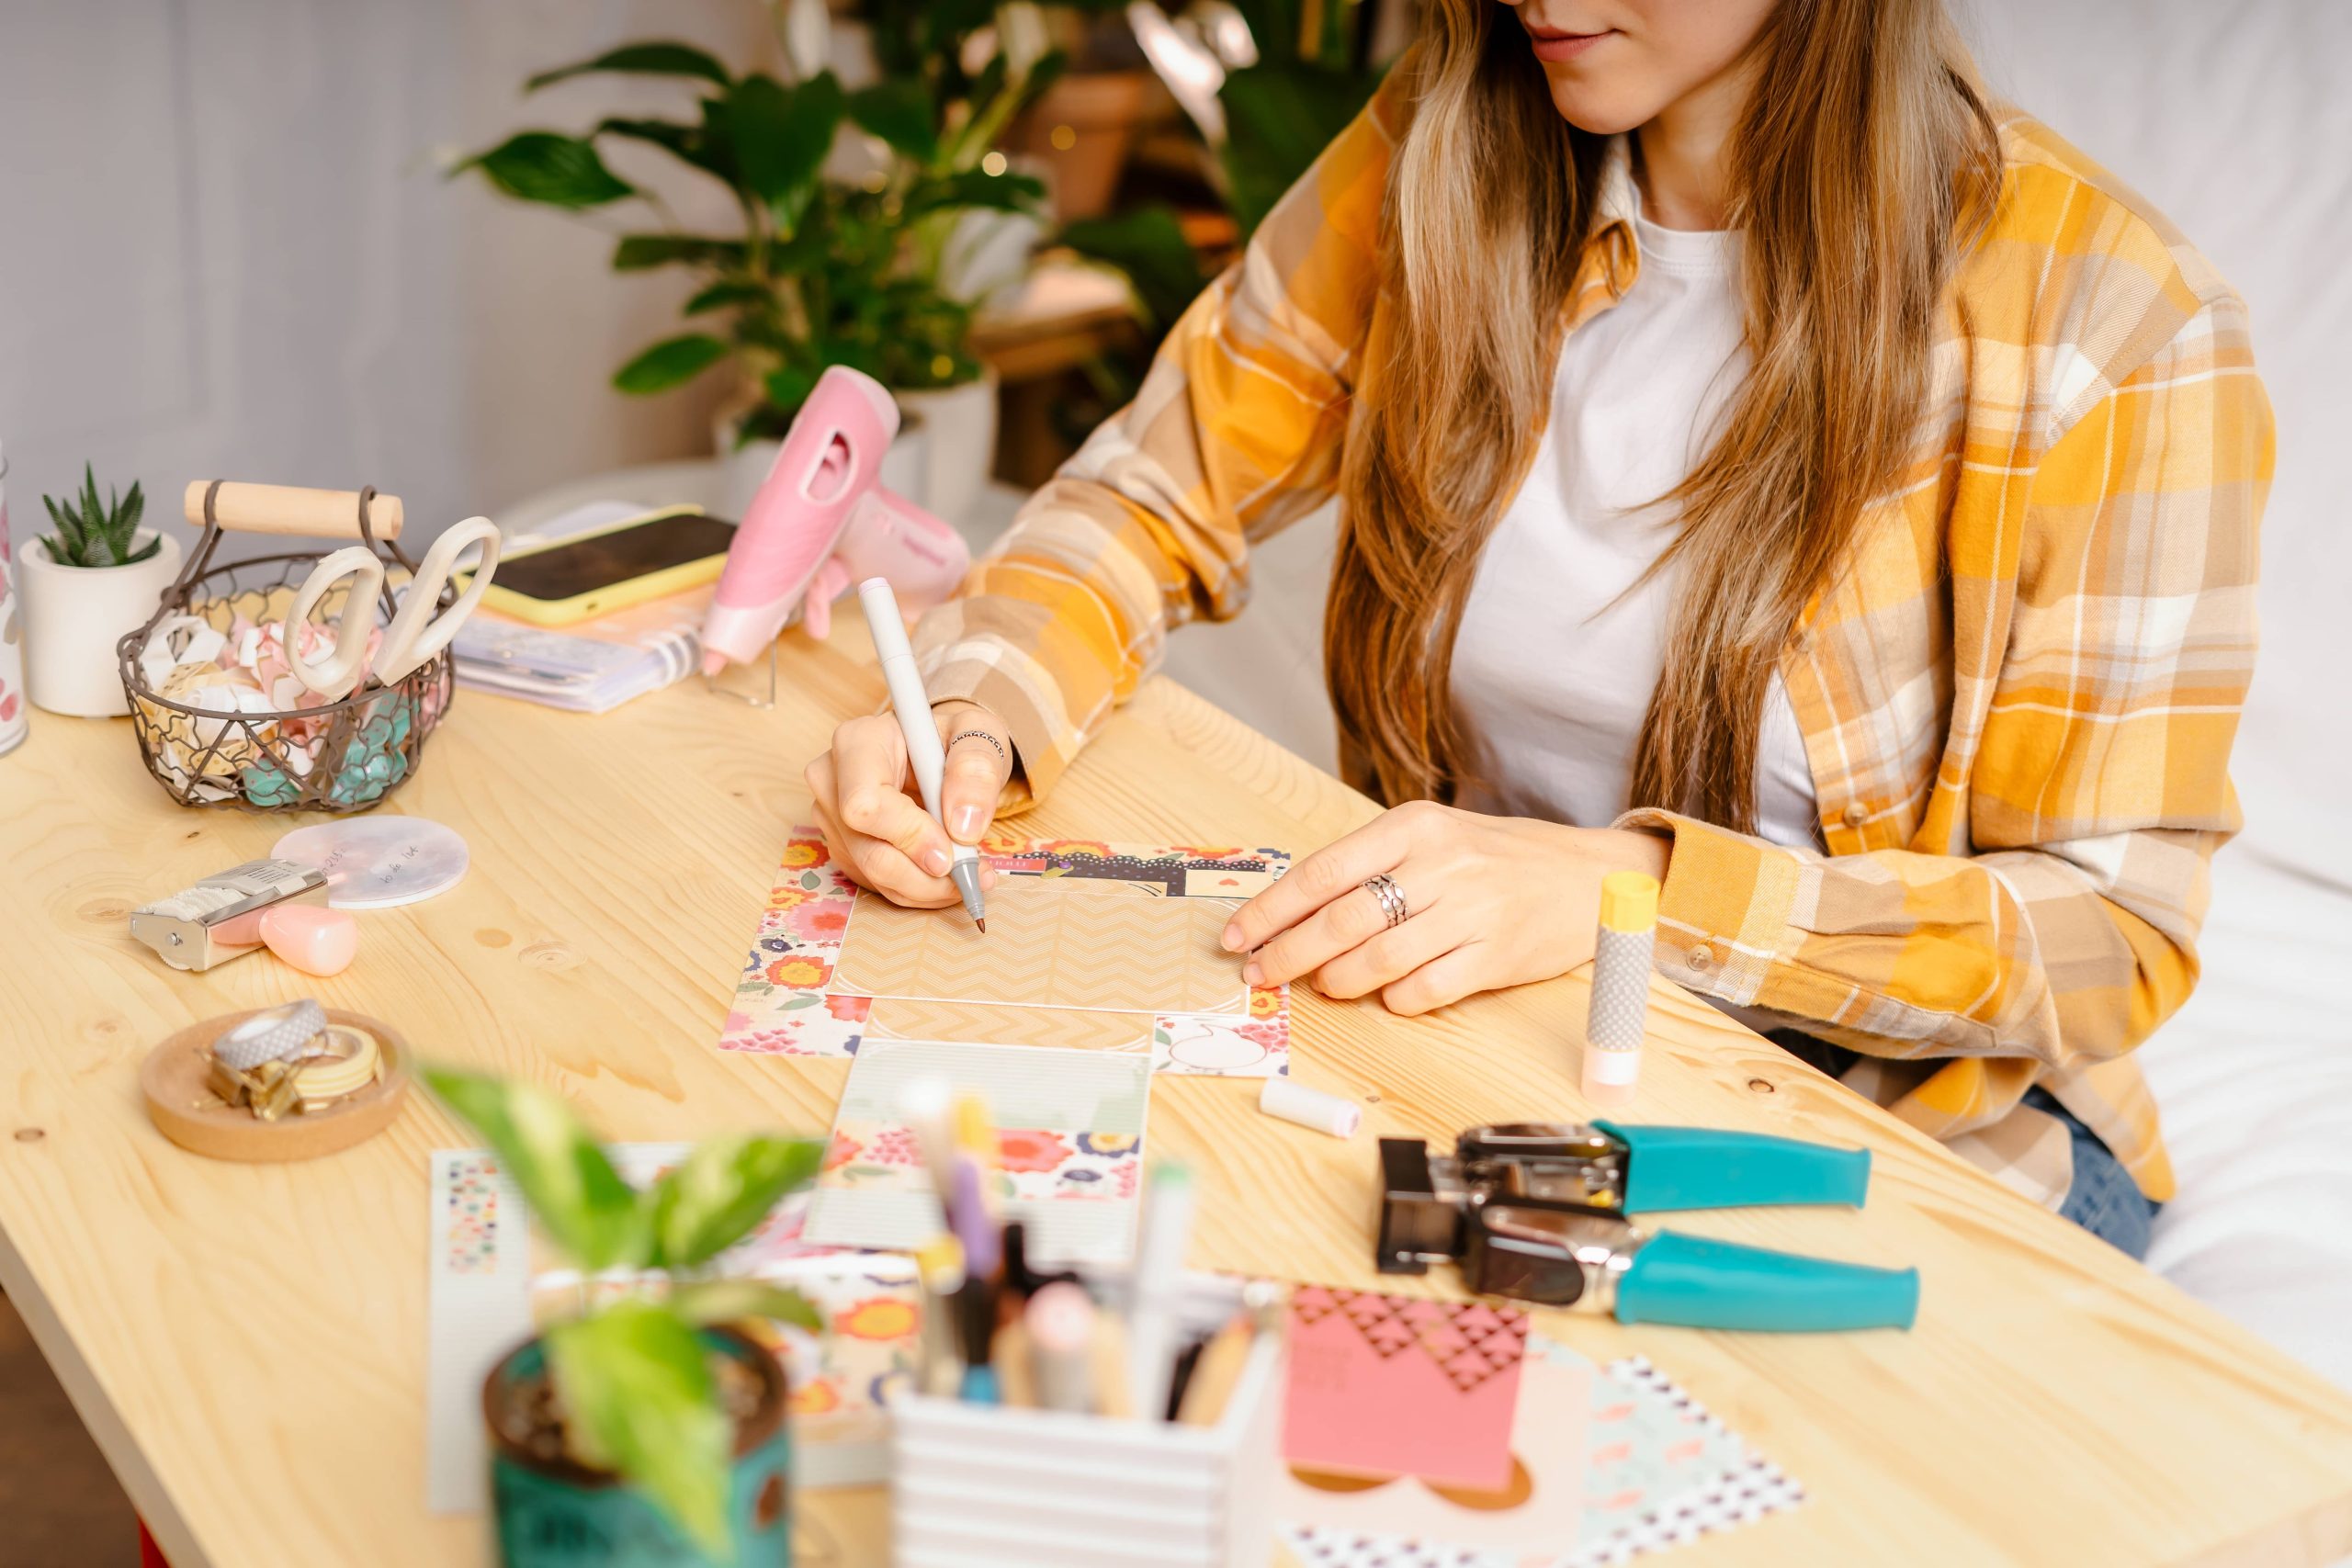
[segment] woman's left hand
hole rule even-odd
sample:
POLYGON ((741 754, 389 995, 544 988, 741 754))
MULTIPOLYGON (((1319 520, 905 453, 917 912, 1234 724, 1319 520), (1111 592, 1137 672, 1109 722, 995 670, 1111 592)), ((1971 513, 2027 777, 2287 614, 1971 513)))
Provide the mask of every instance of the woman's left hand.
POLYGON ((1244 972, 1250 984, 1269 986, 1311 975, 1317 990, 1340 1000, 1379 992, 1387 1009, 1416 1016, 1473 994, 1564 974, 1592 957, 1601 877, 1615 870, 1638 870, 1663 880, 1671 848, 1666 837, 1640 831, 1579 829, 1535 819, 1493 817, 1424 802, 1403 804, 1303 860, 1238 910, 1221 939, 1227 951, 1255 950, 1244 972), (1362 884, 1385 873, 1406 901, 1409 918, 1392 927, 1379 899, 1362 884))

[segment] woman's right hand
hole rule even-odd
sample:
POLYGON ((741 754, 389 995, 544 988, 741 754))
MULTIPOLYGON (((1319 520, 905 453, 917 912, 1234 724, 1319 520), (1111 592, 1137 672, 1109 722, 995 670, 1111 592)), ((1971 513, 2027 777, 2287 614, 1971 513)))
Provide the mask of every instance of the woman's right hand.
MULTIPOLYGON (((903 906, 936 908, 958 902, 958 894, 947 877, 953 841, 976 845, 991 820, 1012 768, 1012 748, 1008 727, 989 711, 969 702, 952 700, 935 705, 932 712, 946 755, 941 791, 945 829, 924 809, 913 780, 902 732, 891 713, 852 719, 836 728, 831 751, 813 760, 804 771, 832 860, 862 885, 903 906)), ((980 886, 992 887, 996 874, 983 867, 980 886)))

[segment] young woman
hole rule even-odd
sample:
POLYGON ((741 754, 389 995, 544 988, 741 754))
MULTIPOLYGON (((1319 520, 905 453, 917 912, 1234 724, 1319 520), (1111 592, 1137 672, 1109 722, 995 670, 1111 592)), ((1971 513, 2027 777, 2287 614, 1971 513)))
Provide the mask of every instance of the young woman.
MULTIPOLYGON (((947 832, 975 841, 1001 804, 1044 793, 1154 661, 1170 626, 1245 606, 1250 545, 1339 493, 1341 515, 1325 658, 1349 771, 1394 809, 1313 855, 1242 908, 1225 936, 1253 973, 1415 1013, 1586 962, 1601 875, 1629 866, 1663 878, 1658 966, 2135 1256, 2171 1180, 2150 1096, 2128 1055, 2188 993, 2210 856, 2240 820, 2224 768, 2253 656, 2256 520, 2270 470, 2270 424, 2239 299, 2160 216, 2038 123, 1991 115, 1937 0, 1433 0, 1424 39, 1170 334, 1138 400, 1094 435, 920 638, 948 754, 947 832), (1383 875, 1405 897, 1400 920, 1363 884, 1383 875)), ((887 716, 848 723, 808 773, 833 852, 868 885, 908 904, 946 905, 946 838, 907 795, 903 746, 887 716)))

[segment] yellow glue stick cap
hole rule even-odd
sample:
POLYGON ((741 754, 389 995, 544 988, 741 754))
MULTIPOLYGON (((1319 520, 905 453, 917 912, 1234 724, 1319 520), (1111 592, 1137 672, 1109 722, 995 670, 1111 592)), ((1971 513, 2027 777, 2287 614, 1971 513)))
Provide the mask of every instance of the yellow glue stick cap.
POLYGON ((961 1273, 965 1267, 965 1255, 959 1239, 951 1233, 941 1233, 916 1249, 914 1256, 920 1277, 928 1281, 947 1271, 961 1273))
POLYGON ((1657 879, 1636 871, 1620 871, 1608 874, 1601 883, 1600 916, 1600 925, 1615 931, 1636 932, 1649 931, 1655 927, 1660 887, 1657 879))

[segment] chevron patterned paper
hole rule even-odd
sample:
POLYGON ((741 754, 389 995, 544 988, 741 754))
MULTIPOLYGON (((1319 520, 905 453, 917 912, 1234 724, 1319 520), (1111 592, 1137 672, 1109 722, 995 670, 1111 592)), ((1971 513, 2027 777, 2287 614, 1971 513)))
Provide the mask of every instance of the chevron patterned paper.
POLYGON ((963 1002, 938 1002, 888 997, 876 999, 865 1025, 867 1039, 947 1040, 978 1043, 1151 1053, 1156 1019, 1151 1013, 1096 1011, 1069 1009, 1017 1008, 963 1002))
POLYGON ((872 897, 859 898, 835 971, 836 988, 877 997, 1150 1013, 1240 1013, 1248 1010, 1238 956, 1222 952, 1217 940, 1235 906, 1222 899, 1159 897, 1118 884, 1049 877, 1001 876, 989 898, 989 931, 984 936, 961 919, 942 919, 935 911, 903 908, 872 897))

